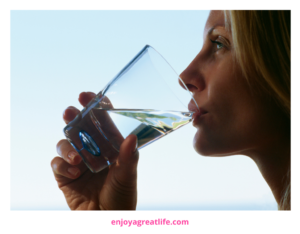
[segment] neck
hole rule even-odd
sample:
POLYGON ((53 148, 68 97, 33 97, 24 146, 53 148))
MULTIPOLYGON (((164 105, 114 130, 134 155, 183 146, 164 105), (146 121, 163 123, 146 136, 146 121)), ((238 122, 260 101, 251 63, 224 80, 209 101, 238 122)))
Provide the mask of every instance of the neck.
POLYGON ((290 182, 289 176, 290 170, 290 138, 289 136, 282 139, 282 138, 275 141, 271 142, 271 145, 266 145, 247 154, 249 156, 254 160, 258 167, 262 175, 271 189, 274 196, 279 205, 287 186, 290 182))

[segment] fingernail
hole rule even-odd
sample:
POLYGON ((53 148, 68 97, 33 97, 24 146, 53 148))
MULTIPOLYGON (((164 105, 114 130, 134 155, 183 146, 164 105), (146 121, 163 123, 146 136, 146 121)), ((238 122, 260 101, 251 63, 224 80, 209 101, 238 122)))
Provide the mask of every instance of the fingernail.
POLYGON ((135 149, 133 150, 134 154, 137 150, 138 146, 138 139, 136 137, 136 142, 135 149))
POLYGON ((71 175, 75 176, 79 173, 79 169, 78 168, 70 167, 69 169, 68 167, 68 171, 71 175))
POLYGON ((68 157, 70 159, 73 161, 74 159, 78 154, 78 153, 74 151, 70 151, 72 152, 69 152, 68 157))

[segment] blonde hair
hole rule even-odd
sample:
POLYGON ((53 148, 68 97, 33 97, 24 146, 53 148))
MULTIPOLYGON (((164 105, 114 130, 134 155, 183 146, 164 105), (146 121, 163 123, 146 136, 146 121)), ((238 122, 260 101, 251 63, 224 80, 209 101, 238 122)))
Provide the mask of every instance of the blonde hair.
MULTIPOLYGON (((255 82, 256 86, 265 93, 277 103, 290 121, 290 11, 225 11, 225 18, 226 26, 231 31, 234 48, 235 58, 249 84, 255 82)), ((278 207, 279 210, 290 210, 290 168, 285 178, 285 189, 278 207)))

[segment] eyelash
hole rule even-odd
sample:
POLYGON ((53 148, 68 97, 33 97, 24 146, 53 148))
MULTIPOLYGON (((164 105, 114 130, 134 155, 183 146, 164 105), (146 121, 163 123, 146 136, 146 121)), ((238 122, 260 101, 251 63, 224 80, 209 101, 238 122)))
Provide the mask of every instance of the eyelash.
POLYGON ((217 51, 223 48, 224 48, 224 46, 221 42, 217 41, 210 40, 212 43, 217 45, 217 51), (220 48, 218 48, 218 46, 223 46, 220 48))

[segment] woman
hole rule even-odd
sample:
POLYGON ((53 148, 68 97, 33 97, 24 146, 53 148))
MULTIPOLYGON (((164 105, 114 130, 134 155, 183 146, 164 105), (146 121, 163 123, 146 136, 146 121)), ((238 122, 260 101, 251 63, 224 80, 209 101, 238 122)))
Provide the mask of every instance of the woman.
MULTIPOLYGON (((246 155, 254 160, 273 193, 279 209, 290 210, 290 11, 212 11, 207 20, 204 32, 204 43, 201 51, 181 75, 183 81, 192 93, 201 111, 193 115, 193 125, 197 130, 194 140, 194 148, 199 154, 209 156, 224 156, 238 154, 246 155)), ((60 156, 53 159, 51 163, 59 188, 63 191, 70 209, 76 209, 127 210, 136 208, 137 196, 137 166, 139 154, 136 148, 136 139, 135 135, 129 135, 122 144, 117 162, 109 168, 96 174, 91 173, 86 167, 77 153, 66 140, 61 140, 57 145, 57 151, 60 156)), ((70 107, 65 110, 63 117, 66 123, 72 120, 80 110, 70 107)), ((84 106, 96 95, 92 93, 80 93, 79 102, 84 106)), ((190 103, 189 110, 194 110, 194 106, 190 103)))

